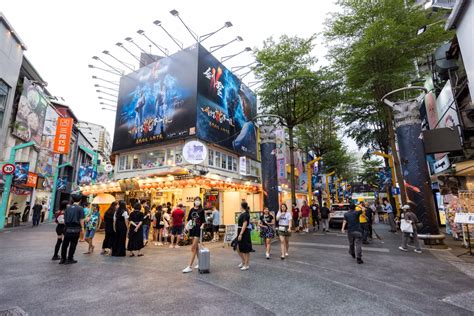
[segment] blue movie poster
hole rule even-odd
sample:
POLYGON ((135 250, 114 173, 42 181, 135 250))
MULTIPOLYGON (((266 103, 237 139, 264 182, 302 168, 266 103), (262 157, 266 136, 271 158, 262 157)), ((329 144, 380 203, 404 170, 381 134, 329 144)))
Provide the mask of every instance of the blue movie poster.
POLYGON ((257 159, 257 131, 252 119, 256 114, 256 95, 247 87, 230 71, 226 68, 211 54, 202 47, 199 48, 198 83, 197 116, 197 134, 199 138, 227 148, 242 156, 247 156, 253 159, 257 159))
POLYGON ((15 165, 15 171, 13 175, 13 179, 12 180, 14 185, 25 184, 27 183, 30 163, 28 162, 16 162, 15 165))
POLYGON ((198 51, 197 47, 191 47, 155 62, 121 78, 119 92, 113 148, 113 152, 125 149, 156 143, 169 139, 181 138, 195 134, 196 112, 197 66, 198 51))

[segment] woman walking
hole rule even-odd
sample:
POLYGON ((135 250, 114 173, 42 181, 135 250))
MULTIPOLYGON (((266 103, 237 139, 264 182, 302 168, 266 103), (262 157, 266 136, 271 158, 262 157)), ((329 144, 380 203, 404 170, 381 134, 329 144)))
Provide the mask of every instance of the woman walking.
POLYGON ((144 247, 143 234, 143 226, 144 215, 141 211, 141 204, 138 202, 134 204, 134 210, 130 213, 129 222, 129 239, 128 243, 127 250, 131 252, 129 257, 135 257, 135 251, 138 252, 137 256, 143 256, 140 250, 144 247))
MULTIPOLYGON (((413 232, 412 234, 413 236, 415 248, 414 252, 417 253, 422 253, 420 244, 417 233, 417 223, 419 223, 419 221, 416 215, 411 210, 409 205, 405 205, 402 207, 403 215, 402 213, 403 219, 403 220, 408 221, 411 223, 413 232)), ((402 244, 399 248, 399 250, 407 252, 408 251, 407 246, 408 240, 410 237, 410 233, 408 232, 403 232, 402 230, 402 244)))
POLYGON ((95 247, 93 244, 93 239, 95 235, 96 230, 100 227, 100 213, 98 205, 94 204, 92 207, 92 211, 90 213, 87 217, 85 222, 86 230, 85 236, 85 240, 88 244, 88 250, 85 254, 89 254, 93 252, 95 247))
POLYGON ((276 219, 278 222, 278 234, 280 239, 281 251, 281 260, 284 260, 288 256, 289 244, 289 238, 291 234, 292 214, 288 210, 286 204, 282 204, 277 214, 276 219))
POLYGON ((164 225, 163 216, 162 206, 158 205, 154 214, 153 227, 153 239, 155 242, 155 246, 161 246, 163 245, 162 241, 162 237, 164 225))
POLYGON ((295 230, 295 232, 299 232, 299 224, 300 212, 299 208, 298 208, 296 203, 294 203, 292 207, 292 214, 293 224, 292 228, 296 229, 295 230))
POLYGON ((266 259, 270 259, 270 255, 271 241, 274 237, 274 229, 275 221, 274 217, 270 212, 268 208, 269 207, 265 207, 263 211, 263 215, 260 218, 259 226, 260 228, 260 237, 264 239, 265 240, 266 254, 266 259))
POLYGON ((241 213, 238 218, 237 245, 237 251, 242 261, 239 265, 240 271, 245 271, 249 269, 250 253, 252 250, 252 245, 251 240, 250 231, 248 227, 250 223, 250 216, 248 204, 247 202, 241 202, 241 213))
POLYGON ((150 207, 147 205, 145 205, 144 208, 144 215, 142 227, 143 227, 143 237, 144 245, 147 245, 148 243, 150 227, 151 222, 151 218, 150 207))
POLYGON ((57 239, 52 260, 59 260, 61 259, 59 255, 58 254, 63 240, 65 229, 64 212, 68 205, 68 201, 62 201, 59 210, 56 212, 55 217, 55 221, 57 224, 56 229, 57 239))
MULTIPOLYGON (((191 258, 188 266, 181 272, 188 273, 192 272, 192 268, 196 257, 198 253, 199 245, 199 241, 201 233, 201 229, 203 229, 206 221, 204 211, 201 205, 201 198, 197 196, 194 200, 194 207, 190 209, 187 221, 186 227, 189 231, 189 238, 192 239, 191 251, 192 253, 191 258)), ((196 269, 200 267, 197 264, 196 269)))
POLYGON ((111 250, 113 245, 114 237, 114 215, 116 211, 118 206, 117 202, 112 202, 110 206, 104 215, 105 237, 103 241, 101 254, 111 254, 111 250))
POLYGON ((114 223, 113 225, 115 233, 115 237, 113 243, 112 252, 112 256, 126 256, 126 246, 125 248, 126 241, 128 222, 129 216, 127 212, 126 204, 124 201, 120 201, 119 206, 114 215, 114 223))

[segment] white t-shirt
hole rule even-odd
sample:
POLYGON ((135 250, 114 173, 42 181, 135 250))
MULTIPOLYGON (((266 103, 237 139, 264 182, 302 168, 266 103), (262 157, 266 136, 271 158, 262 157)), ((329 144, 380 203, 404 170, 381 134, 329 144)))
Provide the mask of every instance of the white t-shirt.
POLYGON ((166 228, 167 228, 171 225, 169 224, 170 222, 170 214, 166 213, 165 212, 163 216, 164 226, 166 228))
POLYGON ((282 226, 289 226, 292 219, 292 215, 290 211, 286 211, 286 212, 282 214, 281 211, 278 211, 277 216, 278 224, 282 226))

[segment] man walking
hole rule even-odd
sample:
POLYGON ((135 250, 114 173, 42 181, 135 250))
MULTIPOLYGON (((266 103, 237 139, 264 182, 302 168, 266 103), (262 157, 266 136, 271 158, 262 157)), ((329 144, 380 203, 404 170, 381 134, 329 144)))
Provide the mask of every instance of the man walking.
POLYGON ((385 206, 384 209, 385 211, 388 215, 388 220, 391 228, 390 231, 391 232, 395 233, 397 231, 395 221, 395 217, 394 213, 393 208, 388 199, 384 198, 384 200, 383 202, 385 206))
POLYGON ((45 222, 44 221, 45 216, 48 211, 48 206, 47 206, 45 201, 42 201, 41 219, 41 223, 45 222))
POLYGON ((212 217, 213 235, 213 240, 211 241, 215 242, 219 241, 219 236, 220 218, 220 213, 215 206, 213 206, 212 217))
POLYGON ((316 231, 316 222, 317 224, 317 230, 321 229, 320 228, 319 211, 319 207, 315 200, 313 200, 313 202, 311 206, 311 211, 312 219, 313 231, 316 231))
POLYGON ((37 202, 33 207, 33 216, 32 220, 33 222, 33 226, 38 226, 39 224, 41 214, 42 210, 42 205, 37 202))
POLYGON ((363 264, 362 257, 362 245, 361 247, 362 239, 362 231, 359 218, 362 213, 361 211, 355 211, 355 205, 351 203, 350 207, 350 211, 344 214, 344 219, 342 227, 341 232, 344 233, 346 224, 348 228, 348 232, 347 234, 349 242, 349 253, 353 258, 357 258, 357 264, 363 264))
POLYGON ((321 209, 321 217, 323 229, 323 232, 325 232, 329 231, 329 217, 330 211, 326 203, 324 203, 322 208, 321 209))
POLYGON ((171 214, 172 223, 171 230, 171 243, 169 247, 170 248, 179 248, 178 241, 179 237, 182 233, 183 229, 183 220, 185 216, 185 213, 183 209, 183 205, 180 203, 177 208, 174 209, 171 214), (176 239, 176 243, 174 242, 176 239))
POLYGON ((308 233, 309 231, 308 227, 309 223, 309 217, 310 211, 311 211, 309 206, 308 205, 306 200, 303 200, 303 204, 301 208, 301 216, 302 226, 303 232, 308 233))
POLYGON ((61 259, 58 264, 73 264, 78 262, 74 259, 74 255, 77 245, 79 239, 80 233, 84 231, 84 208, 81 206, 79 204, 82 198, 82 195, 72 194, 73 205, 69 206, 65 211, 64 217, 65 225, 65 229, 64 238, 61 251, 61 259))

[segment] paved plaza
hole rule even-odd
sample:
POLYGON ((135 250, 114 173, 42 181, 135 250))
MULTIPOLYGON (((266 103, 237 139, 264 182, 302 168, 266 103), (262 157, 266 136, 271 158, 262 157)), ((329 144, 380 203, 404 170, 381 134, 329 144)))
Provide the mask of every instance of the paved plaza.
POLYGON ((345 236, 335 231, 324 235, 320 233, 300 235, 293 234, 289 259, 281 261, 278 256, 278 242, 273 243, 274 253, 272 260, 265 260, 262 246, 255 246, 256 252, 252 254, 250 270, 241 272, 237 267, 239 261, 237 255, 228 247, 223 249, 222 244, 207 244, 211 249, 212 273, 201 275, 195 271, 189 275, 180 273, 189 259, 189 247, 174 249, 149 245, 145 248, 145 257, 119 258, 98 255, 103 234, 97 235, 95 254, 85 256, 86 243, 79 243, 76 258, 79 264, 62 266, 51 260, 55 237, 54 224, 44 224, 36 229, 27 227, 0 232, 0 311, 15 308, 31 315, 139 315, 149 314, 172 315, 398 315, 472 315, 474 311, 474 264, 459 260, 447 250, 427 250, 420 254, 400 252, 397 248, 400 235, 387 233, 387 226, 376 226, 384 241, 377 240, 363 249, 364 265, 357 265, 347 252, 345 236))

